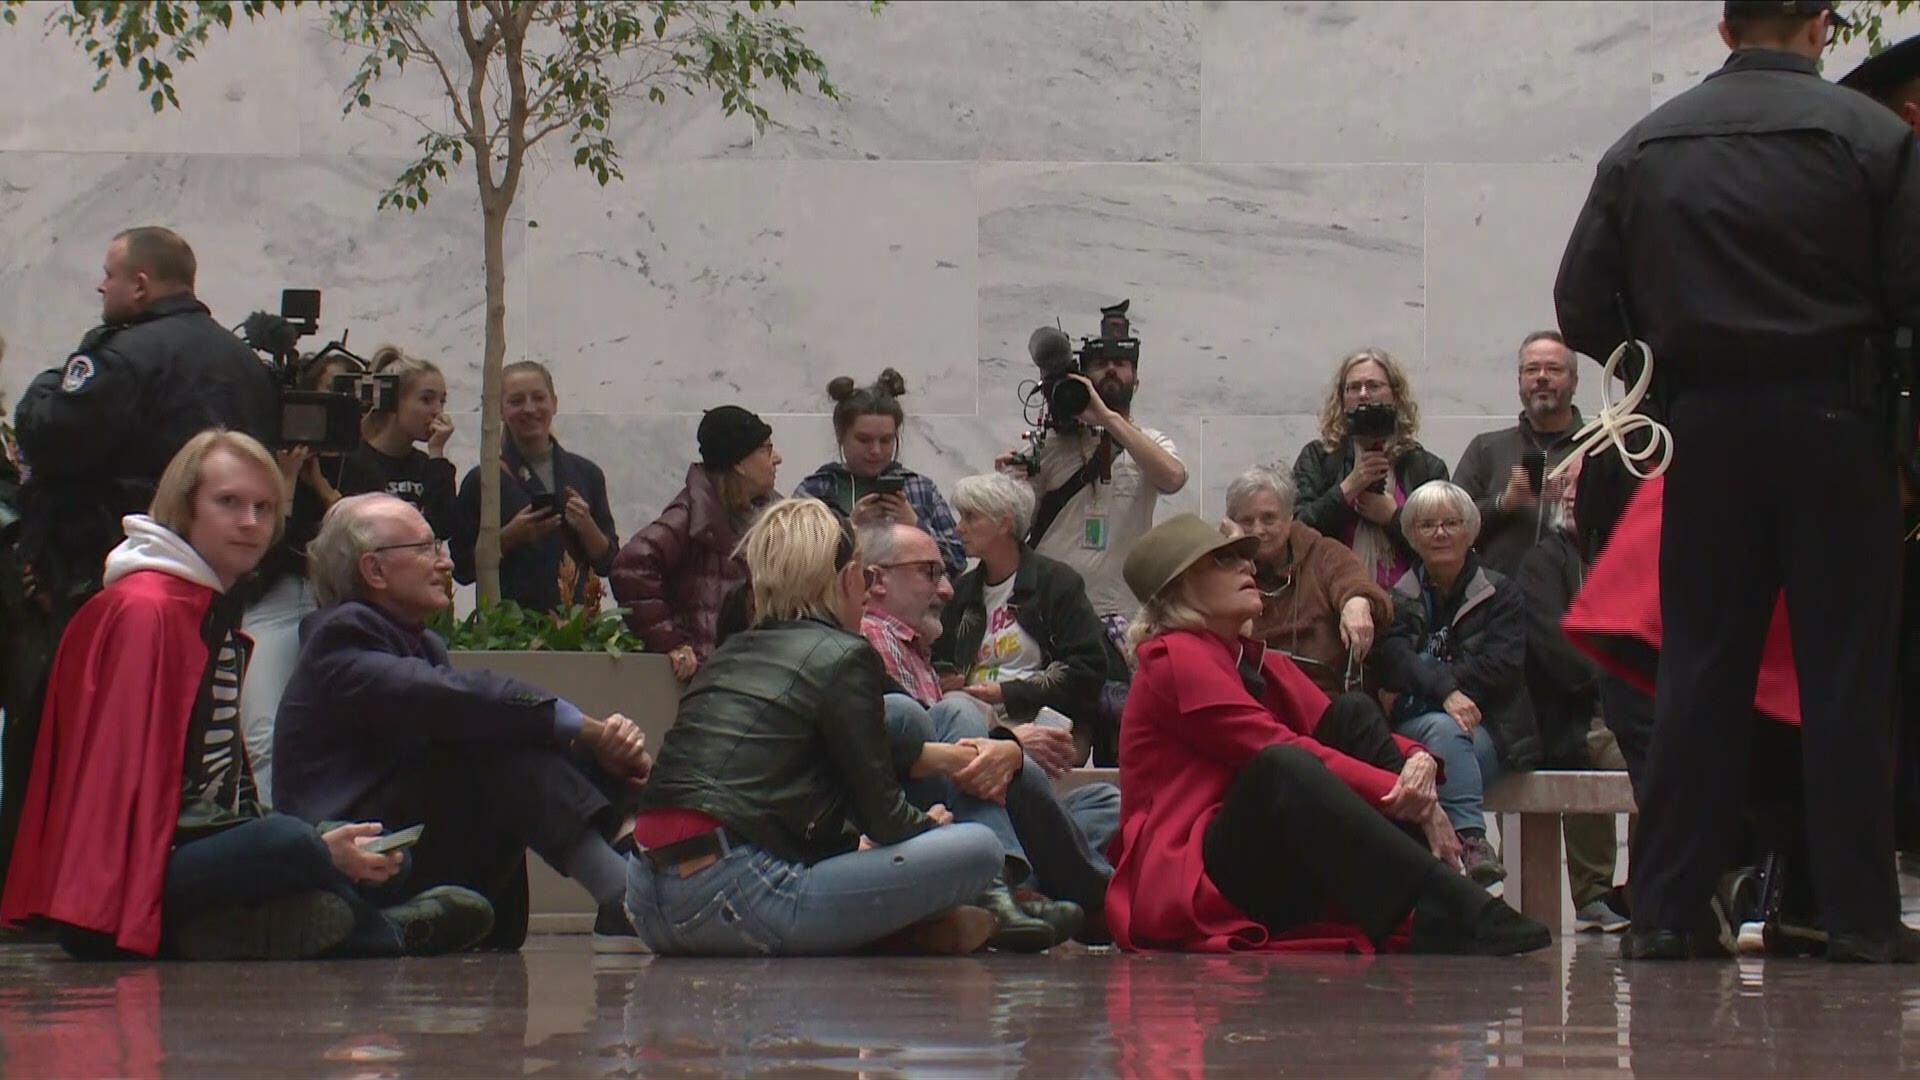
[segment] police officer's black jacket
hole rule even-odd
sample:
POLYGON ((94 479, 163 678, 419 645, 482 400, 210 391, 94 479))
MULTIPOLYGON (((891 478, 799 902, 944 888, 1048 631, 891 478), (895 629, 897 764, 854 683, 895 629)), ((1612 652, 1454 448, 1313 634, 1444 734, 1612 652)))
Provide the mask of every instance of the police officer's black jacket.
POLYGON ((934 826, 932 820, 904 799, 884 718, 885 669, 880 658, 862 636, 820 620, 800 619, 765 623, 726 638, 686 688, 672 732, 655 765, 640 800, 641 809, 677 808, 700 811, 718 820, 739 837, 783 859, 808 865, 855 850, 862 831, 882 845, 901 842, 934 826))
POLYGON ((1720 70, 1634 125, 1604 156, 1563 258, 1554 292, 1560 328, 1576 351, 1604 360, 1624 337, 1615 294, 1626 296, 1637 333, 1674 375, 1731 373, 1762 364, 1783 369, 1840 363, 1857 352, 1862 335, 1920 319, 1920 177, 1913 173, 1914 136, 1908 127, 1870 97, 1821 80, 1813 60, 1780 51, 1746 50, 1734 53, 1720 70))
POLYGON ((70 574, 97 579, 108 551, 121 540, 120 516, 146 510, 161 473, 178 450, 196 433, 216 425, 268 440, 277 422, 277 394, 271 375, 257 354, 215 321, 197 298, 184 293, 160 299, 130 321, 92 329, 66 364, 42 373, 29 385, 16 410, 17 439, 30 471, 24 494, 27 513, 23 549, 31 561, 57 551, 70 574))

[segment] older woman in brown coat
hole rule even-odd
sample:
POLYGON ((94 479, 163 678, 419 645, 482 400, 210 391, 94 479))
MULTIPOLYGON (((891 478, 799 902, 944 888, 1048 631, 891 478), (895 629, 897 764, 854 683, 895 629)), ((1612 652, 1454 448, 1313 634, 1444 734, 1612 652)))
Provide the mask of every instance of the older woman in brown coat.
POLYGON ((1227 489, 1226 518, 1242 532, 1261 540, 1255 559, 1256 580, 1263 598, 1263 612, 1254 624, 1252 636, 1287 656, 1323 691, 1332 697, 1361 685, 1361 667, 1377 634, 1392 623, 1392 603, 1386 591, 1374 582, 1352 550, 1295 518, 1295 487, 1288 478, 1272 468, 1255 466, 1237 477, 1227 489))

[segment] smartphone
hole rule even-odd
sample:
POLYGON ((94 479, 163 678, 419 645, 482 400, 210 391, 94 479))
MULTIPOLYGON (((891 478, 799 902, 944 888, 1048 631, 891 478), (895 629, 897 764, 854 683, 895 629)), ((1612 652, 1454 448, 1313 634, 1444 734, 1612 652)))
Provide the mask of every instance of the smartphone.
POLYGON ((899 476, 883 476, 873 480, 868 484, 869 490, 868 494, 891 495, 903 495, 906 484, 906 478, 899 476))
POLYGON ((381 836, 361 846, 363 851, 375 854, 385 854, 409 848, 418 842, 424 831, 424 824, 419 824, 402 830, 381 836))
POLYGON ((542 512, 563 513, 566 502, 566 494, 561 492, 544 492, 532 494, 530 504, 536 513, 542 512))
POLYGON ((1523 455, 1522 465, 1532 494, 1537 497, 1542 491, 1545 466, 1545 453, 1538 450, 1530 450, 1523 455))

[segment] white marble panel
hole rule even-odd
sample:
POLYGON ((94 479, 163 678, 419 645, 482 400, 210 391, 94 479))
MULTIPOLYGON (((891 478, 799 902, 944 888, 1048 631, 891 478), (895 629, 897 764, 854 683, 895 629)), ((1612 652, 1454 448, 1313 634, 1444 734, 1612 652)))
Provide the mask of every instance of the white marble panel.
POLYGON ((292 119, 307 88, 301 80, 298 20, 274 14, 252 22, 238 15, 230 32, 215 31, 196 60, 172 64, 181 108, 153 114, 146 92, 139 91, 139 74, 115 69, 108 84, 96 93, 92 89, 99 73, 77 43, 45 23, 56 5, 42 3, 20 8, 18 25, 0 28, 0 149, 12 150, 295 155, 299 152, 298 133, 292 119))
POLYGON ((966 166, 821 162, 709 161, 659 164, 631 172, 627 183, 602 191, 588 177, 555 173, 532 194, 533 338, 562 375, 562 392, 606 412, 693 412, 728 400, 768 413, 826 411, 826 383, 841 374, 869 380, 888 364, 904 373, 914 412, 973 414, 975 407, 975 208, 966 166))
POLYGON ((1255 464, 1270 467, 1290 478, 1293 465, 1302 448, 1318 436, 1318 419, 1310 415, 1286 415, 1282 416, 1219 416, 1206 418, 1203 425, 1204 454, 1206 466, 1200 512, 1211 521, 1224 516, 1226 490, 1236 476, 1255 464))
POLYGON ((765 91, 760 98, 777 120, 752 148, 756 157, 817 157, 895 160, 1191 160, 1197 148, 1201 87, 1197 4, 1161 2, 1029 3, 924 0, 889 6, 876 15, 866 2, 805 3, 793 17, 825 61, 843 100, 765 91))
POLYGON ((1205 77, 1201 122, 1203 159, 1317 162, 1440 161, 1591 161, 1646 110, 1648 98, 1648 26, 1639 5, 1607 2, 1456 2, 1206 4, 1201 21, 1205 77))
MULTIPOLYGON (((1412 375, 1421 406, 1429 415, 1501 413, 1517 410, 1516 359, 1519 342, 1531 331, 1557 327, 1552 290, 1566 241, 1591 183, 1591 169, 1584 165, 1432 165, 1427 168, 1427 253, 1429 266, 1426 363, 1412 375)), ((1591 385, 1581 397, 1582 407, 1599 402, 1591 385)), ((1598 370, 1589 365, 1590 383, 1598 383, 1598 370)))
POLYGON ((980 173, 980 330, 982 412, 1006 408, 1021 381, 1034 375, 1025 347, 1034 327, 1059 322, 1075 338, 1097 332, 1100 307, 1126 297, 1142 347, 1138 409, 1142 416, 1299 413, 1316 409, 1330 367, 1348 349, 1374 344, 1415 359, 1420 355, 1423 323, 1422 194, 1418 167, 1199 166, 1158 164, 982 165, 980 173))
MULTIPOLYGON (((198 293, 222 323, 235 326, 253 309, 277 310, 282 286, 323 289, 322 333, 303 342, 309 349, 346 331, 350 348, 364 356, 389 341, 441 364, 456 411, 477 406, 484 311, 477 200, 451 194, 414 213, 375 210, 375 196, 399 166, 392 159, 0 153, 0 190, 11 195, 10 213, 0 217, 0 331, 11 341, 4 385, 16 392, 39 370, 61 362, 84 331, 100 320, 94 287, 112 234, 133 224, 162 223, 179 230, 193 246, 199 263, 198 293)), ((515 358, 524 333, 527 295, 521 251, 525 227, 513 224, 508 236, 509 356, 515 358)))

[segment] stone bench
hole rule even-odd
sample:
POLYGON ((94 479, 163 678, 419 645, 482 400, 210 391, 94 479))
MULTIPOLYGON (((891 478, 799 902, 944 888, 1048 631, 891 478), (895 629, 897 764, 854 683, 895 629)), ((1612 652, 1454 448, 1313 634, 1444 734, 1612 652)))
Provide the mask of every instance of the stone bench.
POLYGON ((1564 883, 1561 816, 1567 814, 1630 815, 1637 810, 1627 772, 1614 770, 1546 770, 1511 774, 1500 779, 1485 793, 1484 808, 1488 814, 1519 815, 1520 887, 1520 911, 1554 929, 1560 926, 1564 883))

